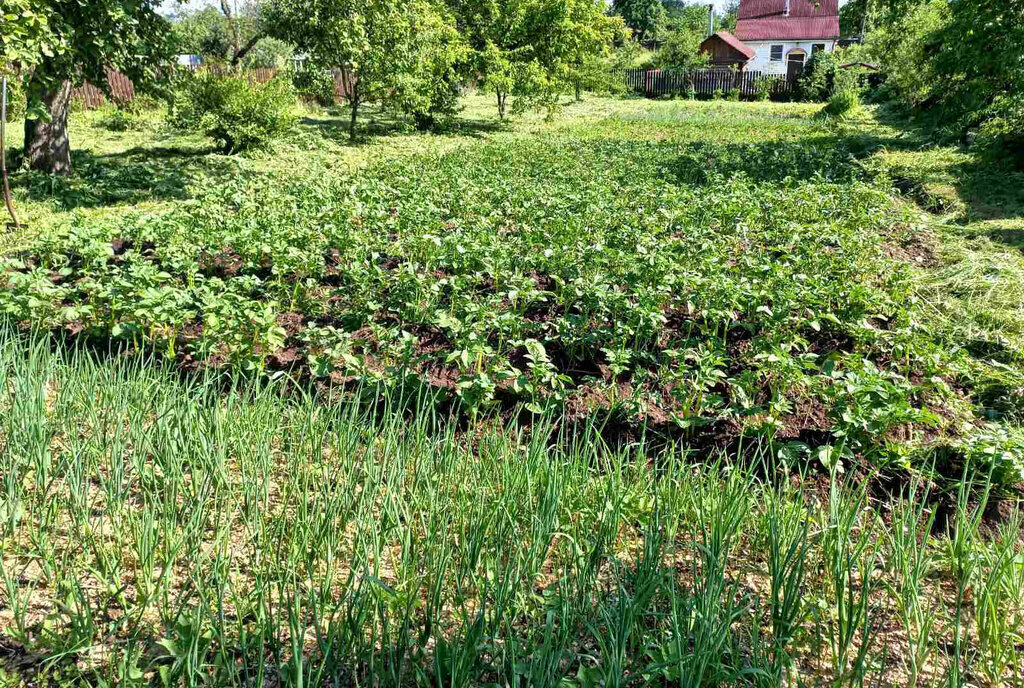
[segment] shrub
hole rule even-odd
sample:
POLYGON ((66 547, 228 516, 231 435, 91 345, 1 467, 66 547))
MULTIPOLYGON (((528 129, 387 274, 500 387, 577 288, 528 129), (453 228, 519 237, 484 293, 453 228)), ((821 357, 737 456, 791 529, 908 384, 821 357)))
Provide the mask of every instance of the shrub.
POLYGON ((770 99, 775 81, 774 77, 766 76, 761 76, 756 79, 754 89, 755 99, 761 101, 766 101, 770 99))
POLYGON ((274 79, 264 84, 253 83, 243 77, 202 73, 185 78, 175 94, 170 113, 170 123, 183 129, 199 131, 218 142, 222 150, 228 154, 263 145, 290 128, 294 120, 293 109, 296 95, 290 83, 282 79, 274 79))
POLYGON ((834 94, 829 100, 825 107, 815 115, 815 118, 821 120, 841 120, 855 113, 860 108, 859 98, 857 92, 852 89, 844 89, 834 94))
POLYGON ((139 118, 135 113, 128 109, 119 107, 110 112, 101 119, 100 123, 102 127, 110 131, 121 132, 132 130, 138 128, 140 123, 139 118))
POLYGON ((726 100, 734 102, 738 102, 740 99, 740 88, 731 88, 725 93, 726 100))
POLYGON ((979 130, 978 143, 980 150, 989 156, 1010 162, 1019 169, 1024 169, 1024 95, 1017 93, 999 97, 985 113, 988 117, 979 130))
POLYGON ((292 83, 297 93, 314 98, 318 104, 326 107, 334 104, 336 96, 336 85, 332 72, 325 69, 310 67, 293 72, 292 83))
POLYGON ((802 100, 812 102, 824 102, 828 100, 837 92, 836 83, 837 77, 840 72, 840 60, 836 54, 823 51, 819 51, 810 60, 798 84, 798 94, 802 100))

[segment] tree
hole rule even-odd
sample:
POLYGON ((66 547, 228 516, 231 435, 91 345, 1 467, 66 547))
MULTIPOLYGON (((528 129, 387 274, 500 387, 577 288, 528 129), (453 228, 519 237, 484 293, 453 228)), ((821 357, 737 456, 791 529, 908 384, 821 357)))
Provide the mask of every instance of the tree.
MULTIPOLYGON (((282 53, 281 47, 267 42, 263 24, 261 4, 253 1, 245 2, 237 14, 228 1, 221 1, 218 7, 209 6, 174 17, 173 24, 177 52, 197 54, 206 58, 236 66, 240 64, 250 64, 253 51, 276 54, 282 53)), ((265 56, 257 61, 268 62, 265 56)))
POLYGON ((700 52, 700 46, 706 37, 708 21, 708 8, 706 4, 692 4, 677 2, 669 6, 668 35, 656 58, 658 65, 664 68, 686 71, 699 68, 707 65, 707 57, 700 52))
POLYGON ((565 66, 566 79, 574 94, 577 101, 581 100, 583 89, 607 88, 611 79, 617 79, 619 75, 612 75, 612 63, 614 45, 629 40, 628 29, 621 17, 610 17, 605 14, 605 3, 592 0, 568 0, 565 30, 561 33, 563 49, 560 58, 565 66))
POLYGON ((161 65, 168 64, 173 48, 168 22, 156 13, 159 0, 4 0, 27 9, 32 15, 26 30, 24 10, 18 15, 23 18, 12 23, 21 27, 12 29, 3 21, 5 62, 9 35, 21 36, 10 44, 22 46, 11 50, 21 53, 20 62, 35 65, 25 81, 29 109, 25 124, 25 156, 30 168, 56 174, 69 174, 71 170, 70 144, 67 127, 72 86, 87 80, 109 92, 106 75, 108 67, 117 69, 133 80, 138 88, 154 83, 161 65), (39 32, 43 22, 47 29, 39 32))
POLYGON ((387 102, 409 93, 409 83, 419 71, 417 29, 435 10, 427 0, 270 0, 265 8, 265 25, 273 36, 292 43, 300 50, 307 52, 324 65, 341 69, 347 84, 346 97, 350 106, 350 139, 356 139, 358 113, 361 105, 368 101, 387 102))
POLYGON ((631 28, 639 41, 656 40, 661 37, 665 29, 667 21, 667 14, 664 6, 660 0, 613 0, 613 13, 623 18, 627 26, 631 28))
POLYGON ((575 89, 574 82, 582 87, 582 78, 588 66, 587 61, 611 45, 615 27, 604 15, 601 0, 449 0, 461 33, 466 37, 476 56, 475 63, 481 86, 495 93, 499 118, 504 119, 511 100, 511 112, 520 112, 530 107, 553 104, 558 95, 568 86, 575 89))
POLYGON ((700 52, 700 46, 705 37, 703 32, 696 31, 691 28, 684 27, 671 32, 657 55, 657 63, 660 68, 684 71, 696 69, 706 66, 708 59, 707 55, 700 52))
POLYGON ((422 130, 433 128, 439 120, 452 117, 458 110, 458 102, 464 76, 470 63, 470 49, 457 29, 453 18, 447 8, 435 7, 436 11, 419 13, 415 16, 411 51, 415 58, 414 68, 406 77, 400 80, 395 97, 404 112, 413 116, 417 127, 422 130))
POLYGON ((954 122, 963 130, 973 126, 990 116, 988 111, 994 102, 1006 96, 1018 97, 1024 87, 1024 4, 1017 0, 971 0, 971 2, 953 2, 949 4, 948 21, 933 34, 931 43, 937 48, 930 56, 933 71, 941 77, 941 85, 936 85, 935 98, 946 122, 954 122))
POLYGON ((865 32, 867 24, 867 17, 869 9, 868 4, 868 0, 850 0, 840 8, 840 32, 842 36, 857 36, 861 35, 865 32))

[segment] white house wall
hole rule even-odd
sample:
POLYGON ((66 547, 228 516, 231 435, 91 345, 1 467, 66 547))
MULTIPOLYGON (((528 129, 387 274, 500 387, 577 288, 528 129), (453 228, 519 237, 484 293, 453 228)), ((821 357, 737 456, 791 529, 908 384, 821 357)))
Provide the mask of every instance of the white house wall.
POLYGON ((812 51, 812 45, 825 43, 827 53, 834 51, 837 42, 833 40, 819 40, 804 41, 743 41, 747 46, 756 51, 756 55, 747 65, 746 70, 751 71, 759 71, 767 73, 783 75, 787 73, 787 57, 790 51, 797 48, 804 50, 809 61, 812 51), (783 59, 779 62, 772 62, 770 58, 771 52, 771 45, 783 45, 783 59))

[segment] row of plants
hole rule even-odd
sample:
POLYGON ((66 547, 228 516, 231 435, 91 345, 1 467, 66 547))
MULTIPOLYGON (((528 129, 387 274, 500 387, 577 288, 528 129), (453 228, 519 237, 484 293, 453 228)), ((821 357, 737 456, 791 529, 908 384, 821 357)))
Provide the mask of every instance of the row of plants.
MULTIPOLYGON (((262 373, 279 369, 321 384, 392 388, 423 380, 473 414, 522 406, 534 413, 554 404, 579 417, 601 412, 629 425, 647 424, 696 439, 749 434, 779 438, 798 454, 833 446, 838 456, 869 455, 882 464, 904 468, 936 441, 953 444, 979 433, 956 362, 933 343, 918 321, 907 265, 891 257, 916 241, 915 218, 867 180, 838 139, 715 145, 582 137, 571 131, 542 140, 506 138, 437 155, 391 156, 355 175, 217 178, 192 187, 192 198, 167 211, 130 213, 116 221, 77 220, 39 238, 27 251, 3 260, 0 312, 20 323, 145 347, 189 367, 210 366, 262 373)), ((1021 454, 1012 436, 987 456, 1002 483, 1019 479, 1021 454)))
POLYGON ((529 686, 726 685, 1010 685, 1023 679, 1024 569, 1020 563, 1021 511, 993 496, 986 474, 964 473, 960 488, 944 494, 919 477, 888 491, 868 489, 872 476, 843 475, 835 464, 818 479, 760 446, 695 465, 681 448, 608 448, 593 425, 576 436, 551 436, 554 417, 535 427, 489 425, 467 442, 454 421, 394 395, 371 409, 286 393, 282 381, 222 387, 215 377, 185 379, 144 356, 101 359, 0 330, 0 610, 9 662, 0 666, 4 685, 232 685, 529 686))

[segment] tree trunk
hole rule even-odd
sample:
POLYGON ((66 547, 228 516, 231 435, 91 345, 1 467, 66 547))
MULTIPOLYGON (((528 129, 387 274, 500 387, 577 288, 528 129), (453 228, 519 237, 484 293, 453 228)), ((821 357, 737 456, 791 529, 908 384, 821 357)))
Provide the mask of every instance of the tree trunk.
POLYGON ((499 119, 503 121, 505 114, 505 106, 507 94, 497 90, 497 100, 499 119))
POLYGON ((54 89, 43 93, 42 102, 50 117, 50 122, 39 119, 25 119, 24 156, 31 169, 58 175, 68 175, 72 172, 70 143, 67 126, 71 99, 71 82, 65 81, 54 89))
POLYGON ((231 63, 232 67, 237 67, 241 61, 254 47, 263 37, 263 33, 256 33, 250 38, 246 44, 236 51, 231 63))
POLYGON ((354 142, 356 139, 357 133, 357 121, 359 102, 358 96, 355 93, 350 100, 351 109, 349 133, 350 135, 350 141, 354 142))

